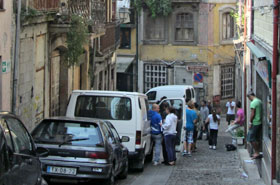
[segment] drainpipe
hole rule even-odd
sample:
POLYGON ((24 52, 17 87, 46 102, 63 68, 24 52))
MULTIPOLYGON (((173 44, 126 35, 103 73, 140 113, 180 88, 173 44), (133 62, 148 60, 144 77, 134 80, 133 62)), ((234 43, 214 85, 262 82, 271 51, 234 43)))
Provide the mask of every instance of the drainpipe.
MULTIPOLYGON (((243 32, 244 41, 243 46, 244 44, 243 65, 243 87, 244 93, 243 91, 244 95, 243 93, 244 99, 244 111, 246 116, 247 114, 247 87, 246 89, 247 85, 247 76, 246 72, 247 74, 246 65, 246 55, 247 57, 246 48, 247 47, 246 44, 247 28, 247 21, 246 17, 247 13, 247 9, 246 4, 247 4, 247 0, 245 0, 244 3, 244 34, 243 32)), ((247 124, 245 127, 245 133, 247 133, 247 124)), ((247 147, 247 142, 245 145, 246 149, 247 147)))
POLYGON ((277 109, 276 104, 277 99, 276 94, 276 80, 278 65, 278 19, 279 13, 278 0, 274 0, 273 21, 273 49, 272 78, 272 162, 271 160, 272 165, 271 174, 271 184, 273 184, 273 179, 277 178, 276 177, 276 107, 277 109))
POLYGON ((136 57, 135 55, 136 61, 136 92, 140 91, 139 90, 138 77, 139 73, 138 72, 139 56, 139 33, 138 34, 139 30, 139 14, 137 10, 136 12, 136 57))
POLYGON ((18 73, 19 57, 19 53, 20 31, 21 27, 20 23, 21 7, 21 0, 18 0, 17 12, 16 27, 15 44, 14 60, 13 71, 13 87, 12 104, 12 111, 15 115, 16 114, 16 110, 17 94, 18 77, 18 73))

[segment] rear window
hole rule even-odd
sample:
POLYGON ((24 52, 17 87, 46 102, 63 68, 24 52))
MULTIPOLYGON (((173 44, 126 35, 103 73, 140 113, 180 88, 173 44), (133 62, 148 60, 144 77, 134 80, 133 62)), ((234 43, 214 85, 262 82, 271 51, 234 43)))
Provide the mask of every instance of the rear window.
POLYGON ((89 147, 93 146, 102 145, 103 144, 103 140, 101 136, 100 130, 97 124, 91 123, 76 122, 54 121, 44 120, 46 121, 41 122, 39 125, 32 133, 33 138, 36 143, 55 144, 59 144, 77 146, 89 146, 89 147))
POLYGON ((130 120, 132 116, 132 112, 131 99, 129 98, 124 97, 102 96, 78 96, 75 111, 75 116, 78 117, 86 117, 102 119, 117 120, 130 120))
POLYGON ((156 91, 152 91, 148 93, 147 94, 148 100, 156 100, 156 91))

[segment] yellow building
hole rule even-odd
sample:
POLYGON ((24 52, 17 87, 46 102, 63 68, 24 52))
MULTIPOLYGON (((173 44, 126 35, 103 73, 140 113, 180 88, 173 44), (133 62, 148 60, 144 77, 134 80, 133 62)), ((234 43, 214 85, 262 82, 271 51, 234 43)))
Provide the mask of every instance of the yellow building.
POLYGON ((208 99, 216 103, 235 96, 235 55, 232 41, 235 35, 235 30, 234 19, 230 13, 235 10, 236 4, 236 0, 211 0, 202 2, 198 0, 184 1, 179 1, 172 0, 173 10, 167 17, 161 16, 154 18, 150 16, 149 10, 144 9, 139 20, 139 43, 138 82, 139 92, 145 92, 156 86, 163 85, 192 85, 196 88, 197 100, 208 99))

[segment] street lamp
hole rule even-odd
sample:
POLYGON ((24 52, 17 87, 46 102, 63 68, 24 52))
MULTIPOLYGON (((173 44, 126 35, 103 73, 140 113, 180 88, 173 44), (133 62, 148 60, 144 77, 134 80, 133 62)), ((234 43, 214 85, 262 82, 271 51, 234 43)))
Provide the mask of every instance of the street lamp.
POLYGON ((129 16, 130 12, 129 9, 124 6, 124 7, 119 8, 119 18, 121 23, 126 23, 130 22, 129 16))

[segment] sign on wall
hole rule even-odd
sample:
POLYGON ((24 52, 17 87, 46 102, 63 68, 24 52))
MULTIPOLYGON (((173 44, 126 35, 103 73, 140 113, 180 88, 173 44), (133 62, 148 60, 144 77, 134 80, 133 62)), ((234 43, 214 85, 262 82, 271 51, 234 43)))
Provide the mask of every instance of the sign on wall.
POLYGON ((201 73, 194 73, 193 79, 193 83, 194 87, 198 87, 202 88, 203 86, 203 74, 201 73))
POLYGON ((9 61, 2 61, 2 71, 1 69, 2 73, 7 73, 11 71, 11 62, 9 61))

